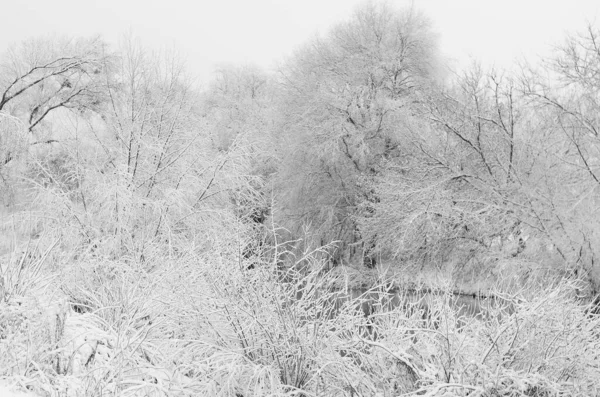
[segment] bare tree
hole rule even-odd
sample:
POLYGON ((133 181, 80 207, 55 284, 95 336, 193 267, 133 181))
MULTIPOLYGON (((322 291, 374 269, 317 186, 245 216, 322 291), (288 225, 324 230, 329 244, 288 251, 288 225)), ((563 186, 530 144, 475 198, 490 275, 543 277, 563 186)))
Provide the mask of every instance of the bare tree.
POLYGON ((545 60, 542 70, 536 70, 530 67, 524 70, 522 81, 524 92, 541 114, 545 115, 546 140, 543 145, 548 161, 552 166, 552 175, 545 179, 547 201, 564 242, 565 256, 570 267, 582 269, 591 277, 597 288, 599 276, 597 247, 600 239, 596 214, 598 210, 597 192, 600 187, 600 103, 598 97, 600 90, 600 32, 590 24, 584 32, 568 36, 563 45, 559 46, 555 57, 545 60))
POLYGON ((99 38, 87 39, 62 39, 47 38, 26 41, 13 47, 4 55, 0 69, 2 71, 0 79, 0 111, 12 114, 21 118, 27 126, 30 133, 54 110, 62 108, 82 110, 98 104, 100 95, 98 84, 107 62, 107 56, 104 44, 99 38))
POLYGON ((76 39, 47 38, 43 39, 32 39, 13 46, 0 58, 0 115, 3 128, 0 167, 4 188, 11 191, 16 190, 16 166, 12 167, 13 171, 8 172, 9 163, 21 158, 32 145, 58 143, 57 137, 53 136, 48 119, 60 109, 72 110, 79 112, 97 107, 103 98, 97 84, 111 58, 105 53, 104 43, 99 39, 76 39), (14 129, 16 119, 19 127, 14 129))

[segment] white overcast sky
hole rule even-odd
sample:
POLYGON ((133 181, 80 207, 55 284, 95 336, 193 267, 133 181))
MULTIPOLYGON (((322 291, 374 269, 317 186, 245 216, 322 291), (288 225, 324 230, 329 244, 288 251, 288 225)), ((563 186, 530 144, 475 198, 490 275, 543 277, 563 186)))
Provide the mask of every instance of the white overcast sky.
MULTIPOLYGON (((83 35, 100 34, 111 43, 127 32, 131 32, 145 43, 154 46, 175 46, 187 59, 190 70, 206 80, 216 65, 224 63, 254 63, 268 68, 317 32, 324 33, 336 22, 347 18, 360 0, 26 0, 0 0, 2 16, 0 24, 0 50, 4 50, 9 44, 34 36, 49 34, 83 35)), ((600 0, 414 0, 414 5, 431 18, 440 37, 440 47, 445 54, 464 62, 471 56, 487 64, 508 66, 515 57, 541 54, 548 49, 548 45, 560 41, 565 31, 582 30, 588 20, 600 28, 600 0)), ((411 4, 410 0, 390 0, 400 6, 411 4)))

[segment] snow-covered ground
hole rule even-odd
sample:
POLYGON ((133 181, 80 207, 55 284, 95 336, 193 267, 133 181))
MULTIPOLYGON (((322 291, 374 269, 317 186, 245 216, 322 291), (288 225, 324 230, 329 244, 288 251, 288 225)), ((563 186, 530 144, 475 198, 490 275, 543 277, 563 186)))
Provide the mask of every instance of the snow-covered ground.
POLYGON ((18 386, 11 385, 4 381, 0 380, 0 396, 5 397, 37 397, 34 394, 17 391, 18 390, 18 386))

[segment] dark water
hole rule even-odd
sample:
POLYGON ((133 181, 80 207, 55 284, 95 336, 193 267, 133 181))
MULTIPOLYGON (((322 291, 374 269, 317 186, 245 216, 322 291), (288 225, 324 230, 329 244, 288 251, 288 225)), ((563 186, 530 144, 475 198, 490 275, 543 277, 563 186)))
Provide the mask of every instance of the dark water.
POLYGON ((335 294, 334 312, 339 311, 344 306, 349 304, 362 311, 366 317, 375 313, 382 313, 400 308, 405 310, 409 316, 419 312, 422 316, 433 317, 447 315, 448 309, 452 309, 453 315, 458 318, 486 320, 493 317, 509 315, 515 312, 511 304, 503 299, 495 297, 485 297, 454 293, 448 293, 444 294, 430 291, 390 291, 386 292, 361 289, 354 289, 346 291, 340 291, 335 294))

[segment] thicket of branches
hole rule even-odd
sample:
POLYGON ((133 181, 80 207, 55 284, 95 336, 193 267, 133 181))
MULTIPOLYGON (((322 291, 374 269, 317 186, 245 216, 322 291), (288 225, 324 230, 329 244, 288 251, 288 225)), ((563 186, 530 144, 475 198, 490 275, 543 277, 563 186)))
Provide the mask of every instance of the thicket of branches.
POLYGON ((209 86, 199 87, 174 52, 152 52, 130 37, 114 48, 98 39, 34 39, 10 48, 0 59, 0 338, 0 379, 39 395, 96 396, 120 395, 195 396, 287 395, 292 396, 426 395, 505 396, 594 395, 598 393, 598 308, 589 299, 598 292, 600 125, 600 31, 593 27, 567 38, 552 58, 511 73, 474 67, 458 72, 445 70, 429 20, 412 9, 398 10, 385 3, 370 2, 357 9, 350 19, 298 49, 274 74, 252 66, 221 66, 209 86), (455 293, 461 288, 495 297, 478 301, 474 312, 455 293), (444 276, 442 283, 419 283, 432 274, 444 276))

